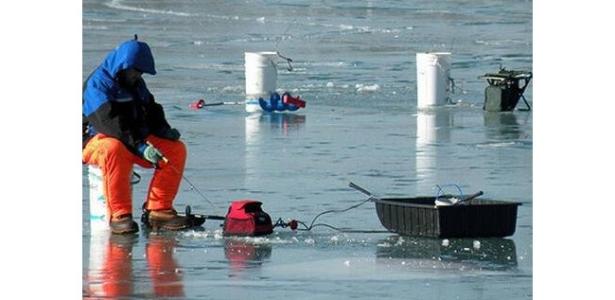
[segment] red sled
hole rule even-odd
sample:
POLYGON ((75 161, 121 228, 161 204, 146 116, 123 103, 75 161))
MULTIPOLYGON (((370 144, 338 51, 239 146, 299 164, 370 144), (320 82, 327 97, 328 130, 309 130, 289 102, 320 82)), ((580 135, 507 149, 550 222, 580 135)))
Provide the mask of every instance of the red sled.
POLYGON ((262 203, 258 201, 246 199, 232 201, 225 219, 223 230, 223 235, 227 236, 231 235, 242 236, 260 236, 270 234, 273 232, 273 226, 270 216, 265 212, 261 208, 262 203))

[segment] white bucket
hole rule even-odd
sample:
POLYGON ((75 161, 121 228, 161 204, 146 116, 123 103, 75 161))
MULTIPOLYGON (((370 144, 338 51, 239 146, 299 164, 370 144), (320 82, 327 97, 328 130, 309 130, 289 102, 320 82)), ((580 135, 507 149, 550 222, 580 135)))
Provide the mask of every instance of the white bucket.
POLYGON ((103 178, 101 169, 93 165, 87 165, 86 169, 88 181, 86 185, 88 189, 89 205, 89 215, 90 229, 92 233, 99 231, 109 230, 109 217, 107 207, 107 201, 103 192, 103 178))
POLYGON ((258 101, 258 98, 269 99, 270 95, 276 91, 277 79, 277 68, 274 60, 278 56, 277 52, 270 52, 245 52, 245 87, 246 95, 245 108, 247 112, 257 112, 262 110, 258 101))
POLYGON ((432 53, 416 53, 417 79, 417 106, 419 109, 428 107, 445 105, 449 99, 451 53, 447 52, 436 52, 432 53))

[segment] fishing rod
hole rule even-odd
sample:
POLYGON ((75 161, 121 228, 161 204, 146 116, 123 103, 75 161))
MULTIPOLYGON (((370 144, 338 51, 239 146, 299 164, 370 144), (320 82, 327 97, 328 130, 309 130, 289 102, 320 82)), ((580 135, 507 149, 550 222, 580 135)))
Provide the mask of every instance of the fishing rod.
POLYGON ((203 99, 200 99, 196 101, 189 104, 189 108, 196 110, 200 109, 204 107, 210 106, 231 105, 240 105, 245 104, 245 101, 238 101, 234 102, 230 101, 224 101, 208 103, 203 99))
POLYGON ((245 104, 245 101, 239 101, 233 102, 226 101, 222 102, 206 103, 202 106, 210 106, 227 105, 238 105, 245 104))
MULTIPOLYGON (((183 173, 178 170, 173 165, 169 164, 169 160, 156 148, 148 141, 146 143, 155 150, 156 155, 157 155, 164 161, 167 166, 171 167, 176 173, 181 174, 182 177, 191 187, 194 190, 207 202, 213 207, 211 208, 217 209, 213 203, 191 182, 183 173)), ((217 216, 208 216, 208 218, 217 219, 218 219, 217 216)), ((157 168, 156 164, 155 167, 157 168)))

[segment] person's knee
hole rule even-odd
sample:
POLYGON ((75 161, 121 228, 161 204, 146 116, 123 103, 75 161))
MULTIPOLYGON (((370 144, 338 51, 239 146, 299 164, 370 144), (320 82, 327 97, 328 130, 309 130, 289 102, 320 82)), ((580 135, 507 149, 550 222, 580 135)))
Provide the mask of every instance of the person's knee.
POLYGON ((132 154, 128 149, 120 140, 113 138, 106 138, 101 148, 105 152, 105 156, 109 158, 122 159, 129 159, 132 154))
POLYGON ((173 142, 172 147, 172 155, 169 159, 175 162, 178 166, 180 165, 184 165, 187 158, 187 148, 185 144, 181 141, 178 140, 173 142))
POLYGON ((178 140, 174 143, 176 143, 175 148, 176 148, 176 152, 178 156, 185 157, 187 154, 187 148, 185 144, 180 140, 178 140))

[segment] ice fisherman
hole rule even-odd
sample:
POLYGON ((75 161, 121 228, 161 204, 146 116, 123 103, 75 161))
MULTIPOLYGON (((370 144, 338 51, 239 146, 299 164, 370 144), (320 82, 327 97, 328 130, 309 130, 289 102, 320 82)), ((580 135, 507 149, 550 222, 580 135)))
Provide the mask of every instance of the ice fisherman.
POLYGON ((163 107, 154 100, 142 77, 143 72, 152 75, 156 74, 154 59, 150 47, 135 36, 135 40, 130 40, 122 43, 108 54, 102 63, 93 71, 84 84, 82 113, 83 117, 83 144, 82 159, 84 163, 95 165, 101 169, 111 231, 116 234, 125 234, 138 232, 139 228, 132 215, 132 207, 131 180, 134 163, 146 168, 155 168, 148 190, 144 208, 147 212, 147 225, 168 230, 179 230, 190 227, 190 219, 177 213, 172 206, 183 174, 187 153, 185 144, 179 140, 180 134, 177 129, 171 127, 165 118, 163 107))

